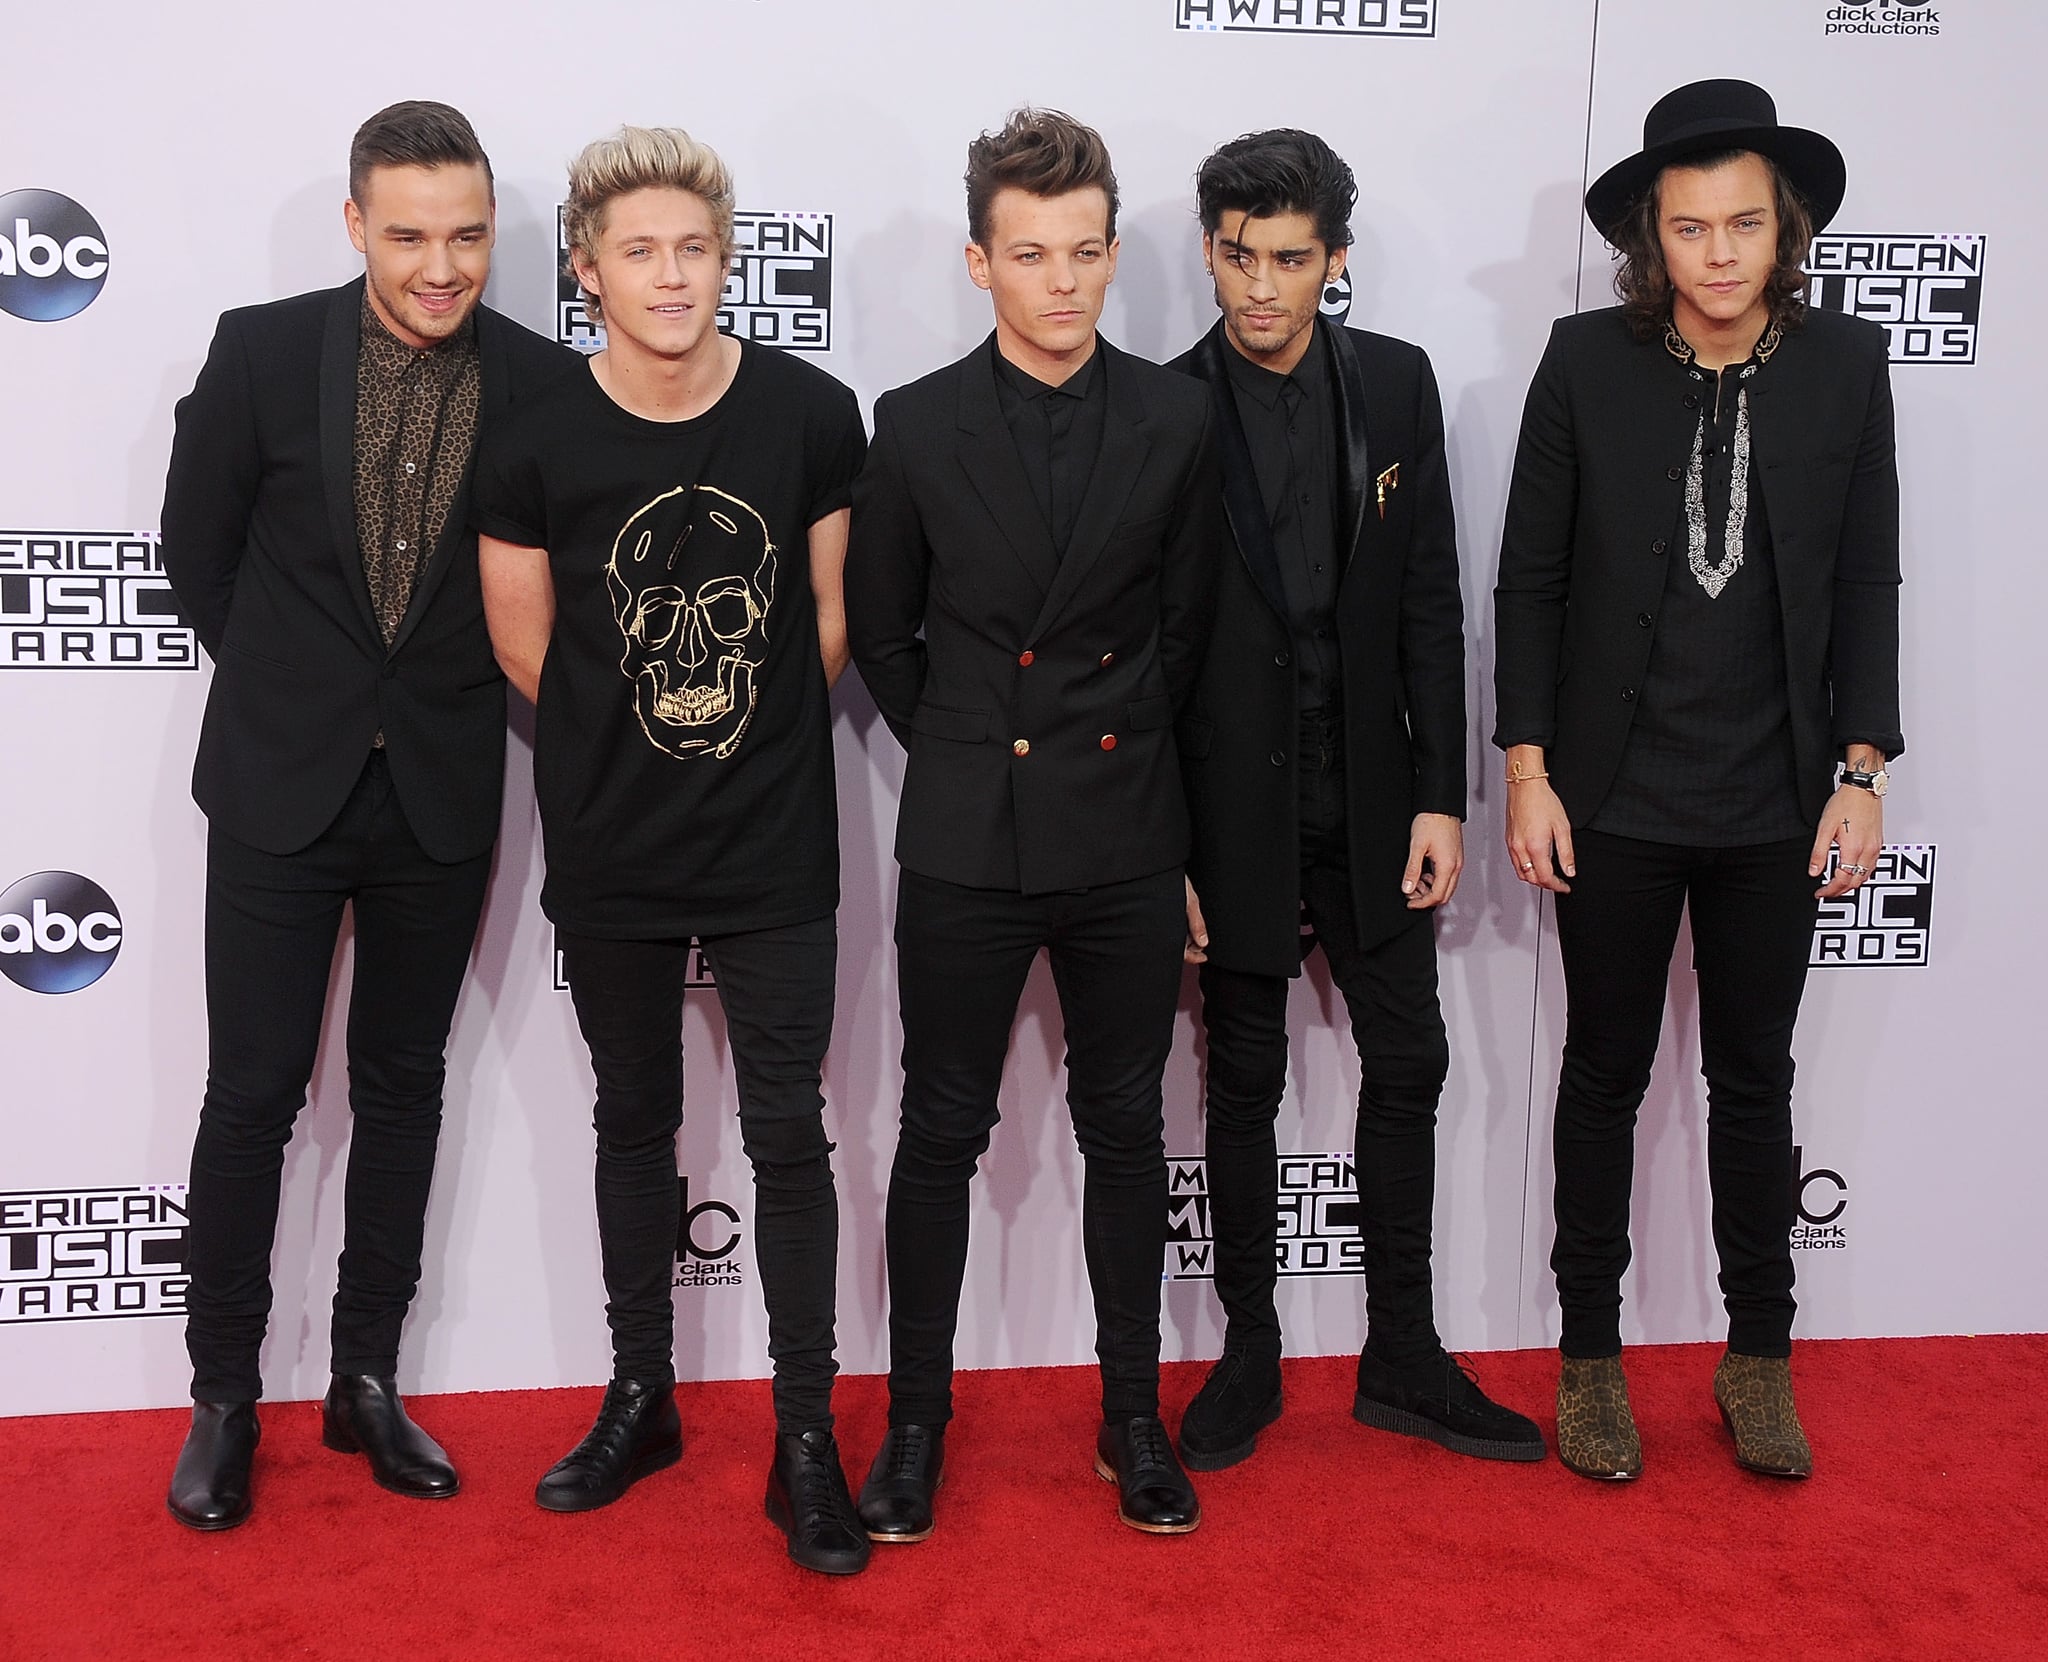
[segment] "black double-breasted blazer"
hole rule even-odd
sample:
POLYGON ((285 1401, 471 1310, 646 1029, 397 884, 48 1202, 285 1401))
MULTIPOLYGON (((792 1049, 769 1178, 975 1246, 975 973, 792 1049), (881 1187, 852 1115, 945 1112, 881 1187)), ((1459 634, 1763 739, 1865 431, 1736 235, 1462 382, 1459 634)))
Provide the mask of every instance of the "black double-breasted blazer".
MULTIPOLYGON (((179 402, 161 523, 163 561, 181 607, 216 664, 194 764, 193 795, 212 823, 233 838, 282 855, 308 846, 339 814, 381 730, 394 788, 423 850, 439 861, 466 859, 491 847, 499 823, 504 749, 504 685, 486 631, 466 478, 388 651, 374 615, 358 545, 354 490, 355 417, 363 280, 223 315, 194 389, 179 402)), ((576 366, 576 354, 481 306, 477 313, 482 428, 520 394, 576 366)))
POLYGON ((1207 397, 1185 378, 1098 341, 1107 398, 1102 443, 1064 557, 1057 553, 997 397, 993 343, 877 401, 874 440, 855 488, 845 586, 851 652, 881 713, 907 752, 895 852, 904 869, 965 886, 1039 893, 1119 882, 1181 866, 1189 832, 1173 736, 1174 713, 1191 688, 1210 627, 1221 524, 1207 397))
MULTIPOLYGON (((1543 744, 1550 780, 1574 826, 1594 816, 1614 782, 1650 656, 1670 560, 1687 558, 1681 523, 1685 474, 1700 418, 1696 383, 1675 370, 1662 339, 1636 340, 1619 307, 1562 318, 1555 325, 1526 402, 1504 529, 1497 586, 1496 745, 1543 744)), ((1886 331, 1875 322, 1811 309, 1750 379, 1751 491, 1761 491, 1767 514, 1781 615, 1792 744, 1802 813, 1818 822, 1843 748, 1858 741, 1899 756, 1899 497, 1886 331)))
MULTIPOLYGON (((1399 887, 1415 813, 1465 814, 1466 790, 1463 609, 1441 405, 1429 359, 1419 347, 1389 337, 1318 323, 1316 349, 1327 353, 1337 439, 1335 524, 1344 565, 1334 623, 1342 670, 1347 827, 1356 927, 1366 945, 1387 938, 1412 918, 1399 887)), ((1300 867, 1297 800, 1298 672, 1272 536, 1228 374, 1222 323, 1171 367, 1206 381, 1219 434, 1218 456, 1232 549, 1224 561, 1214 634, 1195 691, 1179 725, 1194 832, 1189 869, 1208 925, 1210 960, 1248 973, 1299 974, 1300 867)))

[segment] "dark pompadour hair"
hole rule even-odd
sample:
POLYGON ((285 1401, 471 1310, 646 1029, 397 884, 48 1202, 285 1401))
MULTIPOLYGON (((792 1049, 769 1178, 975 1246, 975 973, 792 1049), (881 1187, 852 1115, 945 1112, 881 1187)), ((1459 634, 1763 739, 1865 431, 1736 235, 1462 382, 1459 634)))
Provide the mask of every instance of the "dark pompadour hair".
POLYGON ((1061 111, 1026 108, 1013 111, 1001 131, 982 134, 969 144, 965 177, 970 237, 985 248, 990 234, 989 217, 994 196, 1004 188, 1016 188, 1038 197, 1054 197, 1091 187, 1102 189, 1108 201, 1106 236, 1114 239, 1119 200, 1118 188, 1107 146, 1098 132, 1061 111))
POLYGON ((1227 212, 1262 218, 1298 212, 1312 218, 1317 236, 1329 251, 1349 247, 1353 240, 1349 222, 1358 194, 1352 170, 1319 136, 1298 129, 1273 129, 1241 136, 1218 147, 1197 170, 1196 186, 1200 221, 1205 232, 1215 234, 1227 212))
POLYGON ((380 166, 412 166, 430 168, 446 165, 482 165, 494 193, 494 177, 488 158, 469 120, 449 105, 431 101, 408 100, 391 105, 366 120, 354 135, 349 154, 349 196, 360 205, 369 172, 380 166))

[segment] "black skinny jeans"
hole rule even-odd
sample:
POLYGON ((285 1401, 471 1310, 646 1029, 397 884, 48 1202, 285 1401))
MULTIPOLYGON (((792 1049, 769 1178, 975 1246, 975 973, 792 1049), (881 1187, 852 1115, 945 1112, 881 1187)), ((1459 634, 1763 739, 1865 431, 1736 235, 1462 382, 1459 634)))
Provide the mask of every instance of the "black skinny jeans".
MULTIPOLYGON (((1367 946, 1358 941, 1347 839, 1341 725, 1312 718, 1304 723, 1299 750, 1300 887, 1303 907, 1347 1007, 1361 1068, 1354 1144, 1370 1350, 1393 1367, 1425 1362, 1441 1348, 1433 1320, 1431 1266, 1436 1113, 1450 1058, 1438 994, 1434 913, 1415 913, 1395 935, 1367 946)), ((1226 1350, 1278 1359, 1283 1341, 1276 1311, 1277 1115, 1286 1080, 1289 978, 1241 972, 1210 962, 1199 971, 1207 1045, 1206 1152, 1217 1292, 1226 1314, 1226 1350)))
POLYGON ((210 830, 205 911, 205 969, 209 1063, 188 1188, 188 1337, 195 1401, 250 1401, 262 1395, 259 1355, 272 1300, 270 1269, 284 1156, 315 1065, 334 953, 345 906, 353 905, 354 961, 346 1034, 352 1126, 344 1198, 345 1231, 332 1319, 331 1366, 336 1373, 394 1374, 402 1325, 421 1274, 423 1231, 441 1121, 447 1038, 483 903, 491 855, 443 865, 420 850, 393 789, 383 752, 374 750, 334 824, 304 850, 280 857, 210 830))
MULTIPOLYGON (((777 1428, 784 1434, 832 1428, 831 1392, 834 1375, 838 1210, 822 1111, 821 1070, 832 1027, 837 925, 830 915, 801 924, 703 939, 725 1015, 737 1084, 742 1141, 755 1183, 755 1248, 766 1309, 777 1428)), ((557 931, 564 968, 596 1078, 596 1209, 616 1377, 659 1383, 673 1379, 673 1276, 681 1217, 675 1142, 683 1115, 682 999, 691 946, 687 940, 619 940, 557 931)))
POLYGON ((1708 1086, 1708 1156, 1713 1232, 1732 1351, 1753 1356, 1787 1357, 1795 1309, 1790 1232, 1797 1208, 1790 1098, 1794 1072, 1791 1045, 1806 975, 1817 908, 1807 838, 1732 848, 1698 848, 1654 843, 1583 829, 1574 832, 1577 874, 1555 908, 1569 1007, 1554 1129, 1556 1237, 1552 1258, 1562 1309, 1561 1352, 1580 1359, 1619 1355, 1620 1283, 1631 1257, 1628 1235, 1636 1116, 1649 1082, 1659 1039, 1669 967, 1682 911, 1689 909, 1698 986, 1702 1068, 1708 1086))
POLYGON ((890 1304, 890 1424, 944 1425, 951 1417, 954 1336, 968 1247, 970 1179, 998 1121, 1001 1078, 1019 999, 1036 953, 1047 949, 1064 1022, 1070 1115, 1084 1163, 1082 1238, 1093 1297, 1105 1419, 1158 1413, 1159 1319, 1167 1208, 1161 1083, 1177 1006, 1185 922, 1182 872, 1174 870, 1081 891, 1036 896, 965 888, 907 871, 901 874, 896 923, 904 1078, 901 1127, 889 1189, 886 1232, 890 1304))

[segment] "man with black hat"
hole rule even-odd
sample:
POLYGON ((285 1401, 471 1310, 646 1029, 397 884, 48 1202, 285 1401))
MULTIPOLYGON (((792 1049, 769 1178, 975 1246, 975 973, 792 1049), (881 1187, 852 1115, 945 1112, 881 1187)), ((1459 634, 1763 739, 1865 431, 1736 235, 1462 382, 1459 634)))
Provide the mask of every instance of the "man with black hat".
POLYGON ((1206 1153, 1217 1293, 1226 1315, 1224 1352, 1181 1422, 1181 1455, 1198 1471, 1236 1465, 1281 1412, 1281 1329, 1276 1307, 1277 1117, 1287 1077, 1287 1004, 1307 918, 1344 1000, 1361 1068, 1354 1139, 1368 1323, 1352 1410, 1359 1421, 1487 1459, 1542 1460, 1545 1445, 1534 1422, 1492 1401, 1442 1346, 1433 1319, 1431 1272, 1436 1116, 1450 1058, 1438 993, 1435 918, 1460 878, 1466 770, 1463 607, 1441 404, 1427 354, 1414 345, 1319 318, 1325 287, 1343 274, 1357 192, 1352 169, 1316 134, 1283 128, 1236 137, 1208 156, 1196 176, 1203 252, 1222 317, 1174 366, 1208 383, 1232 548, 1200 677, 1178 727, 1193 830, 1186 956, 1199 964, 1206 1040, 1206 1153))
POLYGON ((1569 1012, 1554 1126, 1557 1279, 1562 1316, 1559 1451, 1566 1465, 1590 1478, 1633 1479, 1643 1462, 1620 1362, 1620 1282, 1627 1263, 1634 1120, 1655 1060, 1666 977, 1682 911, 1690 913, 1708 1112, 1712 1226, 1730 1327, 1713 1390, 1742 1466, 1791 1478, 1813 1469, 1789 1378, 1795 1197, 1790 1052, 1818 900, 1860 888, 1880 852, 1887 759, 1899 755, 1897 482, 1886 335, 1876 324, 1806 308, 1803 259, 1845 194, 1844 159, 1821 134, 1779 125, 1770 95, 1742 81, 1704 81, 1671 92, 1647 116, 1644 148, 1593 183, 1585 208, 1617 253, 1619 307, 1558 321, 1527 399, 1497 578, 1496 742, 1506 751, 1507 844, 1520 880, 1554 893, 1569 1012))

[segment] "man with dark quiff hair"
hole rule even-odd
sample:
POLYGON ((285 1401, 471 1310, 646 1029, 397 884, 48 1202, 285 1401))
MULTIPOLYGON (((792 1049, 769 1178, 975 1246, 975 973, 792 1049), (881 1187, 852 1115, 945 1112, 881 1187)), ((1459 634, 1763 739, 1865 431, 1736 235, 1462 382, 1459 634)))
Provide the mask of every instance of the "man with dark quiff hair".
POLYGON ((1541 1460, 1545 1447, 1533 1422, 1491 1401, 1437 1338, 1431 1280, 1436 1114, 1450 1059, 1437 989, 1435 917, 1459 883, 1466 792, 1463 611, 1442 412, 1429 358, 1418 347, 1321 316, 1325 290, 1343 274, 1356 189, 1351 169, 1321 138, 1281 128, 1230 140, 1205 160, 1196 179, 1203 252, 1222 317, 1175 367, 1208 383, 1231 540, 1210 650, 1179 728, 1194 836, 1187 896, 1189 961, 1199 964, 1206 1038, 1206 1153, 1217 1293, 1226 1314, 1224 1352, 1181 1422, 1181 1455, 1196 1470, 1220 1469, 1247 1458, 1282 1408, 1276 1257, 1276 1122, 1288 1065, 1287 1004, 1305 918, 1345 1001, 1361 1070, 1354 1130, 1367 1321, 1352 1411, 1360 1422, 1489 1459, 1541 1460))
POLYGON ((1044 199, 1093 188, 1103 191, 1107 204, 1105 236, 1114 242, 1120 198, 1108 147, 1096 131, 1061 111, 1026 108, 1015 111, 1001 130, 981 134, 969 144, 965 182, 970 239, 979 245, 988 246, 992 203, 1000 191, 1013 188, 1044 199))
POLYGON ((394 1380, 401 1327, 420 1278, 424 1222, 439 1132, 448 1032, 479 920, 500 813, 506 703, 484 624, 476 550, 465 507, 475 442, 517 393, 573 368, 575 356, 481 305, 495 228, 490 168, 467 120, 447 105, 412 102, 378 112, 355 135, 343 222, 365 272, 339 288, 225 313, 193 390, 179 404, 161 522, 163 558, 182 610, 215 663, 194 769, 193 795, 208 817, 205 962, 210 1057, 188 1188, 188 1335, 195 1409, 168 1494, 173 1517, 196 1530, 228 1529, 247 1517, 283 1157, 314 1066, 341 915, 352 911, 355 957, 346 1036, 352 1130, 323 1441, 340 1452, 363 1452, 379 1485, 419 1499, 454 1495, 459 1481, 443 1450, 407 1416, 394 1380))
POLYGON ((1102 341, 1096 327, 1116 261, 1114 176, 1101 137, 1063 114, 1025 110, 969 147, 967 273, 993 299, 995 333, 961 360, 879 399, 874 446, 855 489, 846 596, 852 653, 883 717, 908 752, 896 837, 900 877, 895 934, 905 1073, 886 1228, 890 1302, 890 1428, 860 1496, 860 1516, 875 1541, 910 1542, 930 1535, 951 1405, 952 1350, 967 1251, 969 1184, 995 1124, 1012 1024, 1031 964, 1046 949, 1062 1007, 1071 1117, 1085 1165, 1082 1222, 1103 1382, 1095 1471, 1117 1485, 1123 1522, 1153 1534, 1194 1530, 1201 1511, 1159 1417, 1160 1294, 1167 1200, 1161 1092, 1178 996, 1186 813, 1171 729, 1209 633, 1220 521, 1201 389, 1102 341))

